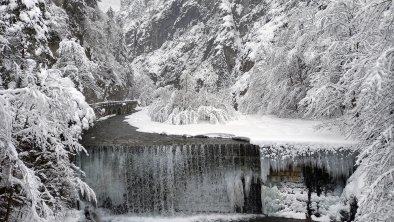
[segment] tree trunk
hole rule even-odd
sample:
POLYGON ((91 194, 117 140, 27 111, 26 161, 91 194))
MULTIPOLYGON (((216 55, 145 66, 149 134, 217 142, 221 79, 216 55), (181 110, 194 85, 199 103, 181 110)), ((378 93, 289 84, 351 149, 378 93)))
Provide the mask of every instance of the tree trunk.
POLYGON ((11 187, 11 191, 10 191, 7 205, 7 209, 4 220, 5 222, 9 221, 9 217, 11 213, 11 205, 13 193, 13 189, 11 187))

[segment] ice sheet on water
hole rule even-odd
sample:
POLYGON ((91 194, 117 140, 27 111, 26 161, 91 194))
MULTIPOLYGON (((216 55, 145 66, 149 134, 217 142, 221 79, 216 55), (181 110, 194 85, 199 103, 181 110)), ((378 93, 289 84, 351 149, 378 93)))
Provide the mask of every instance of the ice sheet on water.
POLYGON ((108 119, 116 116, 116 114, 111 114, 113 115, 108 115, 100 118, 96 120, 97 122, 107 120, 108 119))

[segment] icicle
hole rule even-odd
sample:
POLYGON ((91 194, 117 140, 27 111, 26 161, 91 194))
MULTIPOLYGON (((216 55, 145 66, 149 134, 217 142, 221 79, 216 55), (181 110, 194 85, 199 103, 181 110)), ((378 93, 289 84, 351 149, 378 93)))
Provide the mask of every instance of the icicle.
POLYGON ((150 215, 171 215, 177 212, 204 212, 227 213, 240 212, 259 213, 254 210, 259 208, 255 197, 259 196, 260 186, 260 160, 257 146, 233 144, 199 144, 197 145, 173 145, 146 147, 91 147, 89 151, 90 157, 81 156, 81 167, 86 173, 86 182, 96 191, 99 206, 110 208, 116 213, 130 213, 150 215))
POLYGON ((261 165, 261 177, 264 185, 262 186, 261 193, 262 211, 264 214, 275 215, 285 214, 290 212, 297 213, 304 215, 307 209, 306 202, 311 201, 310 207, 322 213, 328 210, 333 203, 339 202, 342 183, 342 178, 347 178, 353 173, 354 159, 356 155, 352 150, 342 149, 319 149, 311 150, 307 147, 287 146, 280 146, 260 147, 261 165), (325 173, 329 175, 325 184, 313 185, 307 182, 311 175, 321 177, 327 177, 325 173), (320 196, 316 193, 317 188, 314 186, 322 186, 335 184, 336 188, 320 196), (283 178, 283 174, 279 174, 280 179, 269 175, 279 172, 285 173, 285 177, 290 174, 289 178, 283 178), (309 200, 307 195, 308 191, 315 192, 311 196, 309 200), (295 177, 299 177, 300 181, 293 182, 295 172, 295 177), (297 176, 297 169, 299 174, 297 176))
POLYGON ((292 146, 286 147, 281 146, 279 147, 264 147, 260 148, 261 156, 261 176, 264 183, 265 183, 271 170, 274 172, 287 171, 290 167, 313 166, 318 168, 327 170, 332 178, 348 177, 352 174, 356 155, 350 150, 323 150, 313 151, 298 149, 292 146))

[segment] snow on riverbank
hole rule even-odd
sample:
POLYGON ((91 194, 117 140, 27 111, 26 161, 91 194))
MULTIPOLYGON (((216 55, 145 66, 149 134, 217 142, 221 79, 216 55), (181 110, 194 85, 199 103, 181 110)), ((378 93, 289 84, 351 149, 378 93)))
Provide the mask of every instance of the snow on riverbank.
POLYGON ((204 135, 221 137, 223 135, 233 135, 239 137, 245 137, 249 138, 252 144, 261 145, 277 145, 286 144, 319 145, 333 147, 350 147, 357 142, 344 138, 346 137, 338 131, 321 130, 317 130, 318 125, 322 122, 317 121, 294 119, 284 119, 273 116, 242 115, 236 120, 229 121, 225 124, 214 124, 204 123, 185 125, 174 125, 163 123, 155 122, 151 120, 148 114, 148 108, 142 108, 141 110, 127 117, 125 121, 137 128, 137 131, 149 133, 162 133, 170 135, 186 135, 191 136, 204 135))

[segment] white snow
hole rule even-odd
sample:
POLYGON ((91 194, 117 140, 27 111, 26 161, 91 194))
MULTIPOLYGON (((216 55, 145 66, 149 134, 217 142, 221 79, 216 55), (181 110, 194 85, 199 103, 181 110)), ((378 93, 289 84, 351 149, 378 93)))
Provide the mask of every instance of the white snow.
POLYGON ((116 116, 116 114, 111 114, 113 115, 108 115, 100 118, 96 120, 97 122, 107 120, 108 119, 116 116))
MULTIPOLYGON (((297 183, 286 181, 288 182, 281 182, 279 186, 267 187, 262 185, 262 194, 263 213, 269 216, 276 217, 280 217, 298 219, 306 219, 305 210, 306 212, 308 197, 308 189, 303 185, 297 183)), ((319 196, 315 193, 312 193, 311 198, 311 202, 312 208, 316 209, 318 204, 319 207, 318 212, 322 215, 319 217, 312 215, 313 221, 329 222, 337 218, 339 222, 339 212, 342 208, 340 194, 342 190, 338 189, 332 192, 330 191, 319 196)))
POLYGON ((98 4, 99 8, 104 12, 105 12, 110 8, 111 8, 115 11, 119 11, 121 6, 121 1, 119 0, 101 0, 103 1, 99 1, 98 4))
POLYGON ((325 145, 337 147, 355 145, 356 141, 348 139, 338 131, 320 130, 316 128, 323 122, 317 121, 294 119, 290 119, 278 118, 274 116, 244 115, 240 115, 238 119, 229 121, 222 124, 212 124, 200 122, 196 124, 184 125, 175 125, 164 123, 155 122, 151 120, 148 114, 148 108, 142 108, 141 110, 127 117, 125 121, 137 128, 137 131, 149 133, 162 133, 170 135, 188 135, 192 136, 209 134, 210 136, 223 134, 249 138, 252 144, 259 145, 297 144, 310 145, 325 145))

